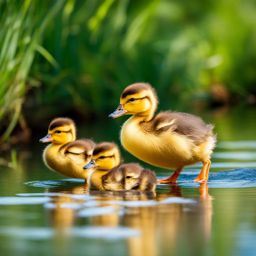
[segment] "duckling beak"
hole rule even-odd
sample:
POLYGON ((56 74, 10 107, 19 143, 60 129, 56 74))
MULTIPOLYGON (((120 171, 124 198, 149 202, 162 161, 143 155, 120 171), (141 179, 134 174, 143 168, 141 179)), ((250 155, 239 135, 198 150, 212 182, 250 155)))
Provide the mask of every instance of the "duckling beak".
POLYGON ((52 142, 52 138, 50 134, 47 134, 47 135, 39 140, 39 141, 43 143, 52 142))
POLYGON ((114 112, 109 115, 109 117, 113 118, 117 118, 127 113, 127 110, 124 109, 122 104, 120 104, 114 112))
POLYGON ((96 167, 96 164, 94 160, 91 160, 90 162, 83 167, 83 169, 87 169, 85 170, 90 169, 96 167))

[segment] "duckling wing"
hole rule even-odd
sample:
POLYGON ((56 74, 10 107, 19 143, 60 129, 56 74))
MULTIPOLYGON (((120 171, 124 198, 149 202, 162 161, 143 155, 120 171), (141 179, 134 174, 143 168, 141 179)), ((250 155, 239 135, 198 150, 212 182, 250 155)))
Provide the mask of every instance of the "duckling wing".
POLYGON ((81 139, 73 142, 69 143, 66 145, 65 146, 64 153, 76 154, 77 155, 86 153, 94 148, 94 144, 95 145, 93 141, 85 139, 81 139))
POLYGON ((87 150, 73 146, 70 146, 66 148, 64 152, 64 154, 70 154, 79 155, 87 152, 85 151, 87 150))
POLYGON ((212 135, 213 126, 205 123, 201 118, 191 114, 180 112, 171 112, 162 112, 157 115, 154 119, 153 124, 153 129, 159 133, 168 131, 183 135, 189 138, 197 145, 201 144, 207 137, 212 135))

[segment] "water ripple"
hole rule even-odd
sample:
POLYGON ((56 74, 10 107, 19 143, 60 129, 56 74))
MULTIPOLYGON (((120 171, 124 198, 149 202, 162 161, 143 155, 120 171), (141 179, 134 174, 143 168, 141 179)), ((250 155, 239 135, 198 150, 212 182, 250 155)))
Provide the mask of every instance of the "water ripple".
POLYGON ((219 163, 212 163, 211 168, 242 168, 240 169, 245 168, 256 168, 256 162, 223 162, 219 163))
POLYGON ((104 215, 113 214, 117 213, 117 209, 111 206, 107 206, 105 207, 95 207, 83 209, 79 211, 78 216, 81 217, 86 217, 99 216, 104 215))
POLYGON ((256 141, 251 140, 247 141, 245 140, 243 141, 225 141, 218 143, 217 147, 220 148, 236 149, 247 148, 256 149, 256 141))
POLYGON ((218 152, 213 154, 213 158, 218 159, 227 159, 245 160, 255 160, 256 158, 256 152, 246 152, 242 151, 244 152, 218 152))
POLYGON ((29 181, 25 183, 26 185, 34 187, 47 188, 56 188, 62 186, 62 187, 67 186, 79 185, 83 185, 84 184, 84 180, 80 179, 77 179, 73 178, 75 179, 71 179, 53 180, 49 180, 41 181, 37 180, 33 181, 29 181))
MULTIPOLYGON (((208 187, 211 188, 243 188, 256 187, 256 169, 244 168, 240 168, 242 169, 237 169, 233 170, 216 172, 212 172, 209 174, 208 187)), ((193 174, 195 173, 186 172, 185 174, 181 174, 179 181, 178 179, 178 184, 182 187, 197 187, 200 185, 192 181, 197 177, 193 174)), ((163 186, 165 185, 160 185, 163 186)))
POLYGON ((50 201, 51 199, 48 197, 0 197, 0 205, 28 205, 43 204, 50 201))
MULTIPOLYGON (((86 226, 84 227, 75 227, 69 230, 67 230, 66 235, 81 238, 90 238, 97 239, 99 238, 109 240, 125 239, 126 238, 140 236, 140 231, 136 229, 121 226, 117 227, 90 227, 86 226)), ((21 239, 38 240, 42 240, 51 239, 57 234, 53 229, 44 227, 7 227, 5 228, 0 228, 0 234, 5 236, 9 236, 21 239)))
POLYGON ((100 238, 110 240, 122 239, 132 237, 136 237, 141 235, 140 231, 136 229, 125 227, 120 226, 118 227, 95 227, 77 228, 73 229, 73 232, 72 232, 74 236, 89 238, 100 238))
MULTIPOLYGON (((231 163, 215 163, 211 166, 214 168, 223 168, 242 167, 246 167, 232 170, 221 171, 215 172, 210 172, 209 177, 208 186, 214 188, 235 188, 252 187, 256 187, 256 167, 256 162, 246 163, 233 162, 231 163), (248 168, 250 167, 255 167, 255 168, 248 168)), ((178 185, 186 187, 197 187, 200 185, 193 182, 194 178, 198 175, 199 171, 191 170, 182 172, 178 181, 178 185)), ((36 186, 43 184, 45 188, 49 188, 48 185, 54 184, 55 187, 65 187, 67 183, 74 186, 78 182, 74 179, 66 179, 62 180, 54 180, 26 182, 30 186, 36 186)), ((88 200, 96 198, 95 196, 84 194, 57 194, 56 195, 63 195, 70 197, 74 199, 88 200)), ((29 197, 29 193, 17 194, 20 196, 29 197)), ((39 193, 36 195, 44 195, 44 193, 39 193)), ((159 186, 165 186, 164 184, 159 186)), ((162 176, 158 178, 163 178, 162 176)), ((33 194, 30 195, 33 197, 33 194)), ((49 196, 51 195, 49 192, 49 196)))

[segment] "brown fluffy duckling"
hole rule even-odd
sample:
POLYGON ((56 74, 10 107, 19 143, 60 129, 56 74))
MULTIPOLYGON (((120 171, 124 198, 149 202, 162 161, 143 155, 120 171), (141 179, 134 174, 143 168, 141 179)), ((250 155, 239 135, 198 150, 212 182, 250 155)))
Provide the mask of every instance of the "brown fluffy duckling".
POLYGON ((90 189, 118 191, 127 190, 154 191, 157 183, 157 180, 155 175, 152 171, 148 170, 144 170, 140 165, 133 163, 124 164, 120 165, 121 161, 120 153, 118 148, 116 144, 107 142, 104 142, 97 145, 94 150, 91 162, 87 164, 84 168, 87 169, 91 169, 91 174, 88 178, 88 182, 90 189))
POLYGON ((150 170, 143 169, 139 164, 135 163, 129 163, 127 164, 123 164, 119 167, 112 170, 102 177, 103 187, 104 185, 105 190, 111 190, 118 191, 127 190, 150 191, 155 191, 156 186, 157 182, 157 179, 154 173, 150 170))
POLYGON ((83 171, 83 166, 91 160, 92 154, 95 144, 92 140, 84 139, 76 140, 76 129, 74 121, 68 118, 55 118, 50 124, 48 128, 48 134, 43 138, 39 141, 45 143, 51 142, 45 149, 43 153, 43 158, 44 162, 48 168, 68 177, 87 179, 87 172, 83 171))
POLYGON ((116 110, 109 117, 116 118, 125 115, 133 115, 122 126, 120 137, 123 147, 132 154, 138 158, 152 165, 169 169, 173 168, 175 171, 172 176, 160 181, 162 183, 175 183, 184 166, 191 165, 199 162, 203 162, 203 167, 200 173, 195 180, 197 182, 207 182, 211 163, 210 158, 216 142, 216 138, 213 132, 213 126, 209 124, 204 123, 201 118, 191 114, 171 111, 165 112, 161 112, 155 115, 158 103, 158 99, 155 91, 152 86, 146 83, 135 83, 125 88, 120 97, 120 104, 116 110))

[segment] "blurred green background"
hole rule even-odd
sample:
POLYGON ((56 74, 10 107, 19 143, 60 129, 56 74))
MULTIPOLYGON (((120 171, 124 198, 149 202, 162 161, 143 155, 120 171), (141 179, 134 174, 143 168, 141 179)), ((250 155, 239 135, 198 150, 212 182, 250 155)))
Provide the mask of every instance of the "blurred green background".
POLYGON ((182 111, 208 108, 216 105, 255 104, 256 100, 256 2, 252 0, 187 1, 181 0, 134 1, 130 0, 64 0, 52 1, 26 0, 22 1, 2 0, 0 6, 0 130, 1 142, 15 142, 19 131, 25 131, 45 121, 44 130, 51 118, 58 115, 77 115, 85 120, 93 118, 97 120, 113 110, 117 105, 121 90, 130 83, 141 81, 149 82, 157 89, 162 107, 174 108, 182 111))

